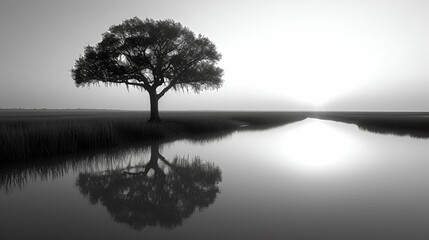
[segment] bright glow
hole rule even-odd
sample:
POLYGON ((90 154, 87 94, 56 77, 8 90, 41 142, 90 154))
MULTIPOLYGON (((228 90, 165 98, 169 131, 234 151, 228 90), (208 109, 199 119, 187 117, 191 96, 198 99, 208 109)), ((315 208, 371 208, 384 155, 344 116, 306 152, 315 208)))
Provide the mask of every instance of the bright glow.
MULTIPOLYGON (((282 9, 294 9, 289 12, 273 12, 271 16, 239 28, 242 32, 246 32, 246 40, 241 41, 238 45, 224 51, 232 56, 225 55, 226 71, 229 78, 235 80, 242 79, 246 81, 246 88, 252 88, 250 94, 255 94, 263 90, 266 98, 273 97, 296 101, 307 105, 320 106, 344 96, 357 92, 375 81, 379 81, 386 65, 391 65, 391 60, 386 58, 392 50, 385 47, 386 43, 367 27, 372 23, 363 21, 352 14, 344 13, 335 8, 327 7, 323 4, 312 3, 311 7, 299 4, 295 6, 282 9)), ((242 92, 242 85, 237 85, 240 89, 242 92)))
POLYGON ((282 45, 284 46, 279 50, 269 49, 270 55, 267 59, 272 59, 275 63, 274 69, 282 69, 276 73, 279 85, 276 89, 279 93, 302 102, 318 106, 323 104, 341 95, 348 93, 365 84, 376 76, 377 72, 377 52, 371 44, 359 33, 351 31, 345 27, 331 21, 318 19, 313 19, 313 21, 303 23, 298 27, 291 27, 279 32, 277 37, 281 42, 277 42, 272 46, 277 49, 282 45))
MULTIPOLYGON (((429 1, 425 0, 357 0, 353 1, 325 0, 285 0, 251 1, 238 0, 198 1, 191 0, 175 1, 125 1, 105 1, 109 7, 100 11, 98 1, 74 1, 65 8, 65 1, 22 1, 2 1, 0 11, 0 27, 3 36, 0 50, 7 58, 0 59, 0 108, 42 108, 76 108, 149 110, 149 96, 136 89, 127 90, 125 86, 114 88, 76 88, 70 76, 70 70, 86 45, 96 45, 101 39, 101 34, 111 26, 131 17, 162 19, 172 19, 179 22, 197 34, 201 33, 212 41, 222 55, 219 65, 224 71, 224 85, 217 91, 204 91, 200 94, 168 92, 160 101, 160 110, 391 110, 395 111, 412 110, 429 110, 429 95, 422 89, 428 89, 429 69, 429 1), (86 11, 81 11, 78 19, 73 13, 78 12, 84 3, 86 11), (26 34, 31 35, 32 45, 25 42, 28 38, 26 34), (44 9, 50 9, 49 14, 45 14, 44 9), (86 19, 93 19, 89 25, 86 19)), ((153 54, 149 48, 145 54, 153 54)))
POLYGON ((293 125, 293 126, 281 142, 284 149, 284 155, 288 165, 300 171, 309 172, 319 172, 323 173, 327 172, 338 171, 347 167, 350 168, 353 163, 353 156, 357 156, 358 146, 358 142, 354 141, 352 136, 348 135, 336 126, 332 127, 330 122, 320 120, 310 119, 293 125))

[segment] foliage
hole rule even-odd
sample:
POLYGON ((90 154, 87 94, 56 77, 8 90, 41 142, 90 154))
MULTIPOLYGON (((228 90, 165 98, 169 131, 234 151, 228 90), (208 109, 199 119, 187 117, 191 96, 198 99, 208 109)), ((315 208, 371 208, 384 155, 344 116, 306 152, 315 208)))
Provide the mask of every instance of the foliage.
POLYGON ((221 58, 221 54, 217 52, 215 45, 206 37, 200 35, 196 36, 191 30, 172 20, 156 20, 149 19, 143 20, 135 17, 124 21, 120 24, 111 26, 107 32, 103 34, 102 41, 95 46, 87 46, 83 55, 76 62, 72 72, 72 77, 78 86, 103 83, 108 84, 124 84, 128 87, 132 86, 149 92, 151 99, 151 108, 155 115, 150 117, 158 117, 157 102, 168 90, 191 89, 198 92, 204 89, 212 89, 219 88, 222 84, 222 78, 223 70, 216 65, 221 58))

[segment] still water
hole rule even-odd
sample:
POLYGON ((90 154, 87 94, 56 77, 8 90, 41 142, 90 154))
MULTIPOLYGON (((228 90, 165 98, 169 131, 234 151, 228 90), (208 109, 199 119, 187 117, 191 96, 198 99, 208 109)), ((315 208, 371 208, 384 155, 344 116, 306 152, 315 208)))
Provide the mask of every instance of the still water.
POLYGON ((302 121, 262 131, 241 131, 223 137, 199 142, 183 140, 163 145, 153 144, 149 147, 112 153, 99 154, 78 160, 62 161, 35 168, 18 168, 2 173, 0 195, 0 239, 7 239, 429 239, 429 140, 378 134, 360 130, 354 125, 309 118, 302 121))

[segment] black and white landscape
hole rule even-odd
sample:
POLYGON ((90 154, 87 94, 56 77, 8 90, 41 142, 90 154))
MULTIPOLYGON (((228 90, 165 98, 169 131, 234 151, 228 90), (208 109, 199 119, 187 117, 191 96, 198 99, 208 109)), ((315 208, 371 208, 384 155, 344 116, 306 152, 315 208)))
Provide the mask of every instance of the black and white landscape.
POLYGON ((412 239, 429 239, 429 96, 429 2, 421 0, 369 1, 365 0, 325 1, 310 0, 224 1, 145 1, 98 1, 2 0, 0 4, 0 213, 0 239, 412 239))

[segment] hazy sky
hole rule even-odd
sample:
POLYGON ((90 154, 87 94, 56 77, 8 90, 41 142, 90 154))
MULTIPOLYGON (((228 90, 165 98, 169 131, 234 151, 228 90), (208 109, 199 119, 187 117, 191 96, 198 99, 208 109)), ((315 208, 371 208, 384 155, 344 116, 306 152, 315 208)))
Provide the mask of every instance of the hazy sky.
POLYGON ((206 36, 215 43, 223 57, 219 64, 225 71, 223 87, 216 91, 207 91, 200 94, 170 92, 160 100, 160 110, 425 110, 429 110, 429 5, 428 0, 341 0, 225 1, 124 1, 72 1, 0 0, 0 108, 92 108, 148 110, 149 100, 147 93, 132 89, 128 92, 125 87, 106 87, 76 88, 70 76, 70 70, 86 45, 94 45, 101 40, 101 36, 110 26, 132 17, 160 19, 173 19, 206 36))

